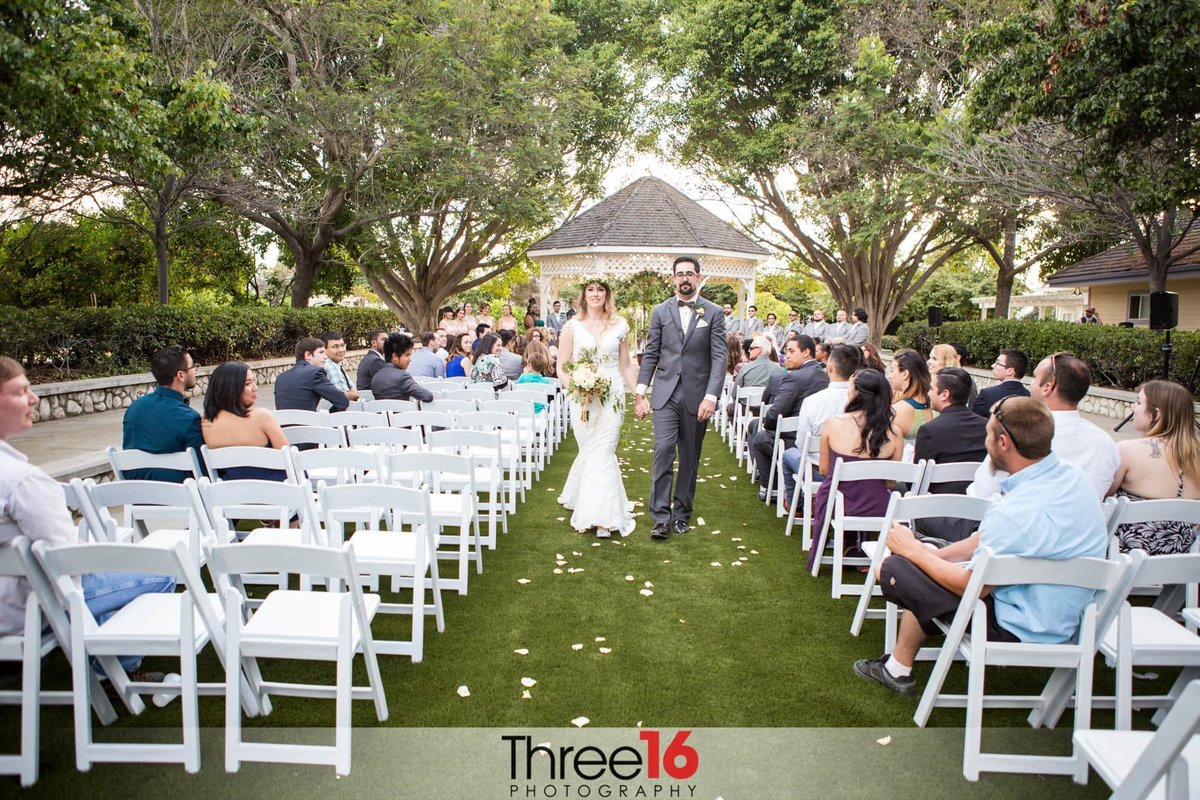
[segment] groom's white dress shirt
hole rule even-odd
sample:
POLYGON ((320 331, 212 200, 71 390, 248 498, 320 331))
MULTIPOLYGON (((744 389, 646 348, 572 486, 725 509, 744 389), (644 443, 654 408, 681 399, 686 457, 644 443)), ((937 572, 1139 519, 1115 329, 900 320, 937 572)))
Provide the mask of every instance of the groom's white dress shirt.
MULTIPOLYGON (((686 334, 694 313, 694 307, 687 305, 677 305, 677 311, 678 311, 681 329, 686 334)), ((649 387, 644 384, 638 384, 635 390, 635 395, 645 395, 649 387)), ((699 302, 699 292, 692 299, 679 298, 677 294, 674 299, 678 303, 681 299, 685 302, 699 302)), ((710 394, 706 394, 703 400, 716 404, 717 400, 716 396, 710 394)))

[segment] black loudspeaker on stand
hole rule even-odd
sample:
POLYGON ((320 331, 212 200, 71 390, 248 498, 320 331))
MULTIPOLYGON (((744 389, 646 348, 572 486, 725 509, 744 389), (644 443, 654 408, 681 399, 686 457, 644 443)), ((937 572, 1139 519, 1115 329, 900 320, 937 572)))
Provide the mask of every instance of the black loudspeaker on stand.
POLYGON ((940 327, 944 323, 943 314, 943 308, 939 306, 930 306, 928 309, 928 326, 932 328, 940 327))
POLYGON ((1161 347, 1163 358, 1163 380, 1170 380, 1170 363, 1172 351, 1171 336, 1171 330, 1178 325, 1178 295, 1171 292, 1160 291, 1149 293, 1150 306, 1149 329, 1154 330, 1160 330, 1165 331, 1164 341, 1161 347))

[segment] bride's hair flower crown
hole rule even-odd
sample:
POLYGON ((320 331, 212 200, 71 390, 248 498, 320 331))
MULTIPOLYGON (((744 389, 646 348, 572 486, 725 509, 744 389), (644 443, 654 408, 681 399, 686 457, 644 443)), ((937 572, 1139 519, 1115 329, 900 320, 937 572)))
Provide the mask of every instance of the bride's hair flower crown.
POLYGON ((584 276, 580 279, 580 287, 585 290, 588 285, 595 284, 603 286, 609 292, 613 291, 611 278, 604 275, 590 275, 584 276))

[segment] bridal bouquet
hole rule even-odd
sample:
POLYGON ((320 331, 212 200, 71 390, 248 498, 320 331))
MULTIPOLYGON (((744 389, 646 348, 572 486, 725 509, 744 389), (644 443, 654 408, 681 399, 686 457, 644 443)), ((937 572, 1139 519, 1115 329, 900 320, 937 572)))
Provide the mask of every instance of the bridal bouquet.
POLYGON ((612 392, 612 380, 601 373, 599 359, 595 348, 581 348, 573 360, 564 366, 570 375, 568 390, 571 397, 581 406, 581 421, 588 422, 590 407, 594 400, 602 404, 609 402, 612 392))

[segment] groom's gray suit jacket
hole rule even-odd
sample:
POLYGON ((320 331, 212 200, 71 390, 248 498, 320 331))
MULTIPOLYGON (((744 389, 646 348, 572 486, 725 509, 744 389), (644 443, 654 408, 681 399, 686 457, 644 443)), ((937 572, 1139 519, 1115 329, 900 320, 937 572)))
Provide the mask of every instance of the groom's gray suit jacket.
POLYGON ((720 396, 726 369, 727 351, 724 316, 720 307, 698 296, 688 331, 681 330, 677 299, 673 296, 652 310, 648 342, 643 354, 638 383, 644 385, 654 384, 651 399, 652 408, 658 410, 664 406, 678 387, 682 388, 682 405, 689 414, 695 414, 706 395, 720 396), (702 307, 703 315, 697 313, 702 307))

